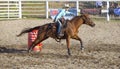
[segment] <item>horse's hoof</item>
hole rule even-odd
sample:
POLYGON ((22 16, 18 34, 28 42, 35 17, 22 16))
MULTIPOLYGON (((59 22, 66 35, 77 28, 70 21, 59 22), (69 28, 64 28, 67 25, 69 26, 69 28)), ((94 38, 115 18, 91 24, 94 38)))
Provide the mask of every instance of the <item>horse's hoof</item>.
POLYGON ((28 53, 31 51, 27 50, 27 54, 28 53))
POLYGON ((68 53, 69 56, 71 56, 71 53, 68 53))
POLYGON ((71 56, 71 54, 67 54, 70 56, 71 56))
POLYGON ((27 53, 30 53, 31 51, 32 50, 27 50, 27 53))
POLYGON ((82 46, 81 50, 83 51, 84 49, 82 46))

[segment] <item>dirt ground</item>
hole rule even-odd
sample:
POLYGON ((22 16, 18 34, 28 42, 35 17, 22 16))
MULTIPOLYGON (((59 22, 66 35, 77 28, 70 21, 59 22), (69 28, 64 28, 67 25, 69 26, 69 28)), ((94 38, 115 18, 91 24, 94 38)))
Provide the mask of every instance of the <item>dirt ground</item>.
POLYGON ((86 25, 82 25, 79 30, 79 35, 83 41, 83 44, 85 48, 82 52, 80 49, 80 45, 79 42, 71 39, 71 52, 72 56, 68 56, 67 54, 66 43, 64 39, 61 43, 57 43, 54 39, 50 38, 41 43, 43 44, 43 46, 42 51, 39 53, 34 53, 36 52, 30 53, 28 53, 26 52, 27 48, 27 34, 24 35, 20 37, 16 37, 16 36, 22 29, 35 26, 40 25, 47 23, 52 22, 50 19, 46 20, 32 19, 24 19, 20 20, 16 20, 0 21, 0 64, 0 69, 120 69, 120 20, 111 20, 109 23, 105 20, 100 19, 98 20, 94 19, 93 21, 95 22, 96 26, 93 28, 90 27, 86 25))

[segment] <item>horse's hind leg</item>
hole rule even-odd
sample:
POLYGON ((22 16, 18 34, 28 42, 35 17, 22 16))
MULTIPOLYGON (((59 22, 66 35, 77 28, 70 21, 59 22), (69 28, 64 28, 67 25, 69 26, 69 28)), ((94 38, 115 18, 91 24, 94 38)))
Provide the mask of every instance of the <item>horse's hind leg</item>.
POLYGON ((28 52, 32 50, 37 44, 48 38, 49 37, 45 37, 41 38, 37 37, 36 39, 28 49, 28 52))
POLYGON ((40 39, 37 38, 28 49, 28 53, 29 52, 39 43, 40 43, 40 39))

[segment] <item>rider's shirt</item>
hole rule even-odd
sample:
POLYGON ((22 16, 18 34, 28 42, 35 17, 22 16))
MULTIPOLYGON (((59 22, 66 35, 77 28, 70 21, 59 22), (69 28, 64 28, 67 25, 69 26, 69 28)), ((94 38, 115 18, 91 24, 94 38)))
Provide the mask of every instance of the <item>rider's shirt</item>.
POLYGON ((63 17, 63 19, 65 15, 67 14, 71 14, 75 15, 71 12, 67 11, 64 9, 60 10, 60 11, 56 16, 54 20, 54 22, 57 22, 57 20, 63 17))

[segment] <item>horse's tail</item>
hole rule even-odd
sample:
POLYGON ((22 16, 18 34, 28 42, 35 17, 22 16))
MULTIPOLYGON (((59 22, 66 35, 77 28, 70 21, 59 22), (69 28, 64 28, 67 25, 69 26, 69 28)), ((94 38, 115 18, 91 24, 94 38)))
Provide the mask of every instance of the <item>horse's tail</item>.
POLYGON ((22 30, 20 34, 17 35, 17 37, 18 37, 26 33, 28 33, 34 30, 38 30, 40 27, 41 26, 37 26, 33 28, 26 28, 22 30))

